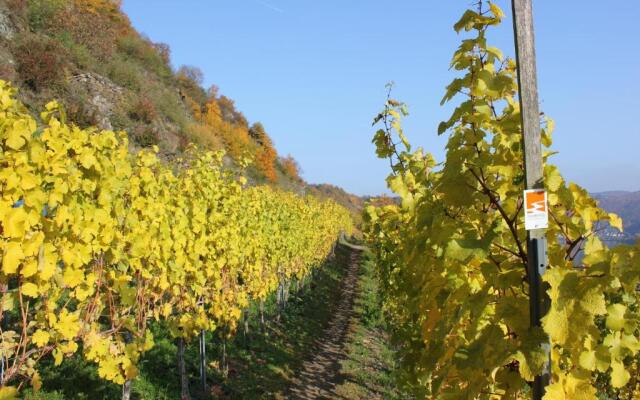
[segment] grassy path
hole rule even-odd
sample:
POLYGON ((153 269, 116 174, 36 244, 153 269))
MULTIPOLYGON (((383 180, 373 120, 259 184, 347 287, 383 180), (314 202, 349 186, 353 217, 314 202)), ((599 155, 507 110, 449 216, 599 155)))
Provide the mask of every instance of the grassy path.
POLYGON ((378 400, 409 399, 396 389, 393 375, 394 367, 394 353, 390 347, 384 318, 376 273, 376 267, 371 254, 367 251, 362 251, 360 255, 356 295, 353 306, 352 318, 345 344, 345 356, 341 363, 341 380, 335 389, 336 398, 348 400, 364 399, 371 400, 378 400))
POLYGON ((373 400, 405 399, 396 388, 392 375, 394 363, 393 353, 389 346, 385 328, 375 271, 376 267, 365 247, 350 244, 342 237, 340 242, 349 253, 349 262, 346 276, 343 280, 339 295, 339 305, 327 328, 318 341, 310 357, 304 362, 303 367, 290 388, 286 398, 300 400, 323 399, 356 400, 361 399, 373 400))
POLYGON ((335 399, 339 398, 336 392, 336 387, 346 379, 341 372, 341 363, 345 358, 345 351, 346 341, 353 317, 353 304, 357 289, 359 262, 359 252, 351 249, 349 262, 346 276, 342 282, 339 304, 323 336, 317 344, 310 358, 304 362, 301 370, 297 375, 292 386, 289 391, 287 398, 299 400, 326 399, 335 399))

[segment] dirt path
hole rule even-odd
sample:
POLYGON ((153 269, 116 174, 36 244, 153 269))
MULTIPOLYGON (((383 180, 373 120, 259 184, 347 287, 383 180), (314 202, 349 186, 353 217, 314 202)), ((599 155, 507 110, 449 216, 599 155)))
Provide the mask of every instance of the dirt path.
POLYGON ((352 250, 363 251, 367 250, 369 248, 368 247, 360 245, 356 245, 348 242, 345 236, 344 232, 342 232, 339 239, 339 243, 352 249, 352 250))
POLYGON ((354 249, 350 253, 350 259, 347 274, 342 283, 340 294, 341 298, 332 320, 318 342, 310 358, 304 362, 302 369, 294 380, 286 398, 299 400, 332 399, 339 399, 343 397, 335 392, 335 388, 343 382, 345 377, 341 375, 341 362, 345 357, 345 345, 351 321, 354 315, 353 306, 357 288, 360 252, 354 249))

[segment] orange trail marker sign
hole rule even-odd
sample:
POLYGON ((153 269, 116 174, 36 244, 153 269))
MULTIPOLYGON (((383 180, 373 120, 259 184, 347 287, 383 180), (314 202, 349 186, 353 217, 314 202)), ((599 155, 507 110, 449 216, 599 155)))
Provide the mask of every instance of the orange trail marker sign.
POLYGON ((548 213, 547 194, 545 190, 535 189, 524 191, 525 213, 525 230, 543 229, 548 228, 548 213))

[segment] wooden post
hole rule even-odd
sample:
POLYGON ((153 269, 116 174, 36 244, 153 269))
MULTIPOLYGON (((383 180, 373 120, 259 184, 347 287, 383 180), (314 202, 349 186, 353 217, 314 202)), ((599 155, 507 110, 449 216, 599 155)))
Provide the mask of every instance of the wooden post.
MULTIPOLYGON (((512 0, 515 41, 521 118, 523 134, 523 150, 524 156, 526 189, 544 189, 544 182, 541 140, 541 132, 537 84, 532 5, 532 0, 512 0)), ((549 301, 544 283, 541 278, 547 267, 547 246, 545 234, 546 229, 527 230, 527 255, 530 298, 530 326, 535 327, 540 327, 542 318, 549 309, 549 301)), ((533 385, 532 396, 533 400, 540 400, 544 395, 546 387, 550 381, 550 343, 546 342, 543 346, 547 359, 541 375, 535 377, 533 385)))
POLYGON ((260 313, 260 324, 262 333, 264 333, 266 329, 265 326, 265 320, 264 311, 265 301, 264 299, 260 299, 259 307, 260 313))
POLYGON ((283 288, 282 277, 279 283, 276 295, 277 299, 277 315, 276 319, 279 323, 282 316, 283 306, 283 294, 284 286, 283 288))
POLYGON ((242 314, 243 333, 243 337, 244 347, 248 349, 249 347, 249 310, 248 308, 244 310, 243 309, 242 314))
POLYGON ((227 348, 227 335, 225 331, 222 343, 222 344, 221 366, 223 378, 226 379, 228 378, 228 369, 227 348))

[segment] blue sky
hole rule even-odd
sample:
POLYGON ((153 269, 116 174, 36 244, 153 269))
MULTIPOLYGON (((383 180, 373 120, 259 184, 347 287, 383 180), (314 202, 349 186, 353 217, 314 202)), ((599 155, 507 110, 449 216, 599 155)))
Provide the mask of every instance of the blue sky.
MULTIPOLYGON (((154 40, 171 45, 173 66, 193 65, 203 69, 206 85, 216 84, 252 122, 262 121, 281 154, 291 153, 301 164, 304 178, 311 183, 330 182, 358 195, 387 192, 384 180, 388 173, 388 163, 375 157, 372 136, 371 120, 383 105, 385 82, 396 81, 395 97, 409 104, 411 115, 404 126, 411 141, 443 159, 446 138, 435 135, 438 123, 449 116, 451 106, 439 107, 444 88, 456 74, 447 67, 460 38, 451 27, 472 0, 400 0, 396 1, 366 0, 226 0, 124 0, 123 8, 136 28, 154 40)), ((640 13, 639 0, 571 1, 533 0, 541 109, 557 121, 553 147, 561 153, 554 157, 565 177, 593 191, 616 190, 640 190, 640 42, 635 24, 640 13)), ((507 54, 514 55, 510 17, 494 31, 492 41, 507 54)), ((511 2, 500 0, 496 2, 509 14, 511 2)))

